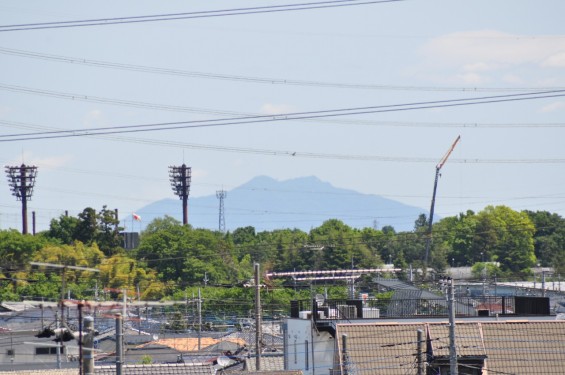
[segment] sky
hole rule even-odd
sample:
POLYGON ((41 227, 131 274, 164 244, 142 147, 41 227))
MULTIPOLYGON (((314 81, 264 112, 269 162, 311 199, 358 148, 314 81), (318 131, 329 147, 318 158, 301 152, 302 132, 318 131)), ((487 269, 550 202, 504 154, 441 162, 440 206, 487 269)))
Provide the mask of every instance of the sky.
MULTIPOLYGON (((201 197, 236 188, 261 174, 281 181, 311 175, 335 186, 384 197, 429 210, 437 165, 460 135, 460 140, 440 171, 434 212, 442 218, 471 210, 478 212, 490 205, 506 205, 516 210, 549 211, 565 217, 565 25, 565 2, 558 0, 539 2, 520 0, 476 0, 471 2, 440 0, 310 2, 309 9, 298 9, 288 1, 85 1, 0 2, 0 160, 2 166, 35 165, 38 169, 34 192, 27 209, 36 213, 37 231, 47 229, 50 221, 66 212, 74 216, 87 207, 117 209, 123 220, 149 203, 165 198, 175 198, 168 179, 168 166, 190 165, 192 172, 190 197, 201 197), (67 21, 99 20, 93 25, 67 21)), ((4 176, 0 180, 0 229, 21 229, 21 209, 4 176)), ((225 200, 226 222, 231 208, 228 195, 225 200)))

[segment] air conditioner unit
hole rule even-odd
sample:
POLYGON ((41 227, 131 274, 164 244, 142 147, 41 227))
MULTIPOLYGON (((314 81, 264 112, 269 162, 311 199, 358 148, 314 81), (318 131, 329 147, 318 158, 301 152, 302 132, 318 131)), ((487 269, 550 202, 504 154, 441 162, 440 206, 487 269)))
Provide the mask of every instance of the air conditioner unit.
POLYGON ((337 310, 337 318, 340 319, 353 319, 357 318, 357 310, 356 306, 350 305, 338 305, 336 306, 337 310))
POLYGON ((367 319, 376 318, 380 318, 380 310, 377 308, 363 308, 363 318, 369 318, 367 319))
POLYGON ((302 319, 307 319, 307 320, 311 319, 311 311, 300 311, 299 314, 299 318, 302 319))

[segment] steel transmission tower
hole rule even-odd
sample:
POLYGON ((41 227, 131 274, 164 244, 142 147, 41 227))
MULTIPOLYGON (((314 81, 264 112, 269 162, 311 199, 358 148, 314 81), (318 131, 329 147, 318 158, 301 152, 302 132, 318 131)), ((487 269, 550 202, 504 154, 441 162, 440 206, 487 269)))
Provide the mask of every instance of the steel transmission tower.
POLYGON ((227 196, 227 192, 223 190, 219 190, 221 191, 216 191, 216 196, 219 200, 219 230, 221 233, 225 233, 225 217, 224 204, 224 200, 227 196))
POLYGON ((191 168, 186 166, 183 162, 183 165, 179 167, 177 166, 169 166, 169 175, 172 188, 174 193, 182 200, 183 208, 183 224, 186 225, 188 224, 188 198, 190 189, 191 177, 191 168))
POLYGON ((27 166, 23 164, 20 166, 13 166, 15 167, 6 166, 5 169, 12 193, 16 198, 22 202, 22 234, 28 234, 27 211, 27 201, 30 200, 33 193, 34 184, 37 173, 37 166, 27 166))

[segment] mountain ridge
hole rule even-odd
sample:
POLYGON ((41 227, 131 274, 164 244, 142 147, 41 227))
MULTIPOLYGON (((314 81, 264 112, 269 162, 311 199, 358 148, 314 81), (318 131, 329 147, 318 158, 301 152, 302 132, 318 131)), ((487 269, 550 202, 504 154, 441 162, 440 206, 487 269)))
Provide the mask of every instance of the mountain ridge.
MULTIPOLYGON (((240 227, 253 226, 258 231, 270 231, 278 229, 299 229, 307 232, 311 229, 321 225, 326 220, 337 219, 352 227, 356 228, 392 226, 397 231, 413 230, 414 223, 420 214, 426 212, 421 208, 412 206, 376 195, 361 193, 350 189, 338 188, 314 176, 299 177, 280 181, 268 176, 261 175, 256 177, 226 193, 224 200, 224 214, 226 230, 232 231, 240 227)), ((215 230, 219 230, 219 199, 214 195, 189 198, 188 209, 188 221, 193 227, 215 230)), ((137 224, 131 223, 130 230, 143 229, 153 219, 167 215, 182 222, 182 202, 177 198, 164 198, 140 208, 136 213, 142 217, 142 221, 137 224)))

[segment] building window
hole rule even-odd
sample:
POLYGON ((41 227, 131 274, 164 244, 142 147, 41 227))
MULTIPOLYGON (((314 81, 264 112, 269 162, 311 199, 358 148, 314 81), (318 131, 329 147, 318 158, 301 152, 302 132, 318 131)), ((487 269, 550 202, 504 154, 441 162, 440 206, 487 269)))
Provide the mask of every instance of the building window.
POLYGON ((56 354, 57 347, 36 347, 35 350, 35 354, 38 355, 51 355, 56 354))
POLYGON ((7 356, 13 357, 14 355, 15 357, 15 350, 13 349, 7 349, 7 353, 6 351, 7 356))

